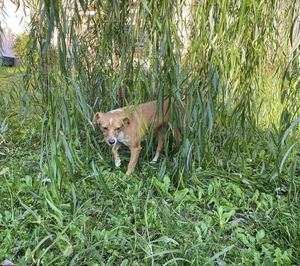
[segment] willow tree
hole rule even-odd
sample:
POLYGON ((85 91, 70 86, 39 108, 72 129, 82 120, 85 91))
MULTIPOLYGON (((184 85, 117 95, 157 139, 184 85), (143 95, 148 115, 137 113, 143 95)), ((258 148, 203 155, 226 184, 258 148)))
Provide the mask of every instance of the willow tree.
MULTIPOLYGON (((56 195, 88 164, 97 173, 106 147, 97 144, 91 120, 93 112, 99 110, 105 111, 124 104, 132 104, 155 99, 161 104, 164 98, 172 98, 177 104, 172 107, 172 124, 178 124, 184 136, 182 145, 178 148, 166 148, 165 157, 160 164, 159 177, 163 176, 166 172, 171 173, 178 182, 208 167, 220 151, 230 159, 239 158, 241 151, 253 152, 253 144, 264 130, 266 139, 277 167, 271 178, 279 180, 289 154, 296 149, 297 139, 292 137, 299 121, 298 51, 299 39, 294 33, 297 22, 297 0, 252 1, 230 0, 197 1, 183 0, 137 1, 63 0, 31 1, 23 0, 30 10, 30 40, 27 48, 27 58, 24 64, 27 73, 24 78, 27 90, 35 95, 43 114, 41 166, 45 175, 55 179, 53 190, 56 195)), ((152 144, 151 140, 147 146, 146 156, 151 152, 152 144)), ((171 138, 172 129, 171 125, 168 132, 171 138)))

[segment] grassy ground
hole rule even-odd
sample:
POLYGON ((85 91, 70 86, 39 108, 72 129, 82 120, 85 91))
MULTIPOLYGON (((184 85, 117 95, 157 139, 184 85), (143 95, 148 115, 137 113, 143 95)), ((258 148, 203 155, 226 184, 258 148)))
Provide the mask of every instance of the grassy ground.
MULTIPOLYGON (((20 74, 10 69, 1 68, 0 75, 1 88, 0 137, 0 243, 0 261, 7 259, 18 265, 204 265, 293 265, 300 264, 299 181, 299 165, 296 165, 296 176, 290 176, 288 171, 282 173, 281 182, 270 182, 275 166, 266 146, 267 132, 257 132, 257 141, 251 149, 234 154, 229 159, 226 151, 216 149, 214 154, 209 154, 205 169, 200 169, 185 178, 185 184, 173 182, 168 173, 159 180, 157 176, 158 169, 154 168, 147 163, 143 156, 135 173, 129 177, 124 175, 125 165, 119 170, 114 169, 110 155, 101 143, 100 147, 105 150, 95 160, 99 175, 91 164, 85 164, 77 174, 75 179, 68 182, 69 190, 53 198, 52 188, 54 184, 43 175, 40 165, 40 133, 41 115, 33 111, 27 113, 23 111, 24 101, 14 89, 14 84, 20 82, 20 74)), ((222 132, 218 132, 214 138, 222 142, 222 132)), ((123 156, 128 157, 126 151, 123 156)))

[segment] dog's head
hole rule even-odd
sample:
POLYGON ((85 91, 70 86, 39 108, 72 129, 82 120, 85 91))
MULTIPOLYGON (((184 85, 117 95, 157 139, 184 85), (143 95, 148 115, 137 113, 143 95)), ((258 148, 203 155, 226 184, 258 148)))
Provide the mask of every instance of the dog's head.
POLYGON ((108 145, 112 146, 116 144, 118 141, 118 137, 129 124, 130 123, 129 119, 125 114, 124 112, 120 111, 118 112, 111 112, 105 113, 97 112, 94 116, 92 121, 95 126, 99 126, 102 132, 103 132, 104 138, 108 145))

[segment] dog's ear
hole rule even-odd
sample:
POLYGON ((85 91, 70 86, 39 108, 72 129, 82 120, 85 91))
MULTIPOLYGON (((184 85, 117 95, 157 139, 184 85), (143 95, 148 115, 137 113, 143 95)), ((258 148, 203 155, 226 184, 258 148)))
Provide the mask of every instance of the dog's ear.
POLYGON ((130 124, 130 120, 127 116, 123 118, 123 124, 125 127, 129 125, 130 124))
POLYGON ((104 113, 98 112, 96 112, 92 120, 92 122, 94 125, 98 125, 100 123, 100 119, 103 114, 104 113))

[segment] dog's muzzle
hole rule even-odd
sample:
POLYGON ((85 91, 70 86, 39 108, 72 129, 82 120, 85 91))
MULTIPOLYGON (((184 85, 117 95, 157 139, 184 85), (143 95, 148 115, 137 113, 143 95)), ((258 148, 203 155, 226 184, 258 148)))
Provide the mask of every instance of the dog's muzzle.
POLYGON ((108 144, 110 145, 114 145, 116 142, 116 140, 112 138, 108 140, 108 144))

